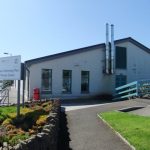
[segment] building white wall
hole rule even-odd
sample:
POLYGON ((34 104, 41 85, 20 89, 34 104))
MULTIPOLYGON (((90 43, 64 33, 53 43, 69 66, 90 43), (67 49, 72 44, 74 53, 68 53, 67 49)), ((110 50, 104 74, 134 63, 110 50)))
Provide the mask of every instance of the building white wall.
MULTIPOLYGON (((135 45, 129 42, 125 42, 120 44, 114 45, 117 46, 126 47, 127 49, 127 69, 116 69, 114 74, 112 75, 107 75, 103 73, 103 70, 105 66, 105 49, 101 48, 85 52, 63 57, 56 59, 33 64, 29 67, 30 72, 29 83, 29 97, 32 98, 33 94, 33 89, 36 88, 40 88, 41 90, 41 70, 44 69, 52 69, 52 94, 47 95, 48 97, 52 97, 73 98, 91 96, 103 94, 113 94, 115 91, 116 80, 116 75, 118 75, 122 74, 127 76, 127 83, 137 80, 146 79, 150 79, 150 68, 149 70, 150 62, 150 54, 141 49, 135 45), (65 70, 72 70, 72 93, 70 94, 63 94, 62 91, 62 71, 65 70), (87 94, 81 94, 81 71, 90 71, 89 93, 87 94)), ((26 89, 25 89, 27 92, 27 75, 26 78, 26 89)), ((43 98, 47 96, 42 94, 43 98)))
POLYGON ((128 82, 130 82, 136 80, 146 79, 150 79, 150 68, 149 70, 150 62, 150 54, 142 50, 134 45, 130 43, 128 45, 129 49, 128 54, 128 73, 130 76, 128 78, 128 82))
POLYGON ((30 97, 32 97, 34 87, 35 88, 40 88, 41 90, 41 70, 44 69, 52 69, 52 94, 48 95, 51 97, 72 97, 70 98, 77 97, 97 95, 98 95, 102 93, 109 93, 111 92, 111 88, 104 83, 107 83, 110 79, 109 80, 110 76, 109 77, 103 74, 103 69, 105 65, 105 50, 103 49, 94 49, 96 50, 89 51, 82 53, 72 55, 44 62, 31 65, 29 69, 30 71, 30 97), (62 71, 64 70, 72 70, 72 93, 70 94, 62 94, 62 71), (89 90, 89 94, 81 94, 81 71, 90 71, 89 90))
POLYGON ((117 44, 116 46, 126 47, 127 49, 127 69, 116 69, 113 78, 112 82, 114 83, 112 86, 112 90, 114 93, 115 86, 115 76, 121 74, 126 75, 127 77, 127 83, 129 83, 138 80, 146 79, 150 79, 150 68, 149 70, 150 62, 150 54, 142 49, 133 44, 129 42, 124 42, 126 43, 117 44))

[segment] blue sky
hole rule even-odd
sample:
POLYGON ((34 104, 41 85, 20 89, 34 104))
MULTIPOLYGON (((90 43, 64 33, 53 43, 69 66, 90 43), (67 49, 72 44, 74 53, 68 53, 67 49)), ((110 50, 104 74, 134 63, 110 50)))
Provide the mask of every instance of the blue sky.
POLYGON ((115 39, 123 38, 131 36, 132 37, 146 46, 150 48, 150 21, 149 17, 150 11, 150 0, 0 0, 0 56, 4 56, 2 52, 7 52, 13 55, 22 55, 22 61, 61 52, 78 48, 92 45, 105 42, 105 26, 106 22, 110 23, 115 25, 115 39))

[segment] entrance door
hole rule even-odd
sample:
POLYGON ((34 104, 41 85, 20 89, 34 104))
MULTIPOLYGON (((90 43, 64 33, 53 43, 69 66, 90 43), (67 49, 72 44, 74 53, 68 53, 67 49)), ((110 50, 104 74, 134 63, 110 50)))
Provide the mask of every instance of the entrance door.
POLYGON ((120 74, 122 75, 116 75, 116 87, 122 86, 126 84, 127 82, 127 76, 125 75, 120 74))

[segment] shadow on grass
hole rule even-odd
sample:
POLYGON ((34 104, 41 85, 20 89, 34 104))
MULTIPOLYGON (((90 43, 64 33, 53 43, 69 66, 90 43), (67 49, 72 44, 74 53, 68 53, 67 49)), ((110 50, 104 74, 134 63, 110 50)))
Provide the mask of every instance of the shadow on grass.
POLYGON ((61 112, 60 124, 60 128, 58 142, 58 150, 73 150, 69 147, 69 143, 71 140, 70 139, 67 124, 68 126, 67 117, 67 116, 65 112, 65 110, 64 108, 61 112))

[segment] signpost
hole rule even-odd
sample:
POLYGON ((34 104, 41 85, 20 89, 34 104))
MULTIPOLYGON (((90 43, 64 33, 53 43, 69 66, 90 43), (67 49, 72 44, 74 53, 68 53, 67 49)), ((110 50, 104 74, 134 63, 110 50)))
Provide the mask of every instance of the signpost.
POLYGON ((8 57, 4 57, 0 58, 0 80, 20 80, 21 72, 21 56, 10 56, 8 57))
POLYGON ((17 101, 17 117, 19 117, 20 113, 20 87, 21 71, 21 57, 20 55, 18 56, 14 56, 4 57, 0 58, 0 80, 18 80, 18 86, 17 101))

